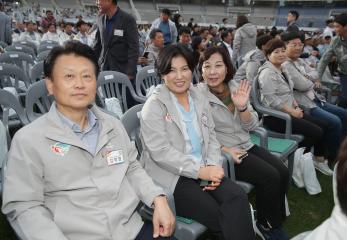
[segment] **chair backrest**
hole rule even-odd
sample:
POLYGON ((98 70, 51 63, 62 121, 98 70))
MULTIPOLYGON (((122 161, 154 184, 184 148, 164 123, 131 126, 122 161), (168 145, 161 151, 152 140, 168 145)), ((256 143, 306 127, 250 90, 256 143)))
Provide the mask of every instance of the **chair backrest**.
POLYGON ((150 88, 150 87, 154 85, 155 86, 161 83, 161 80, 157 74, 157 72, 153 66, 147 66, 138 71, 138 72, 136 76, 136 92, 138 96, 145 98, 146 90, 150 88))
POLYGON ((0 47, 5 48, 8 46, 7 43, 6 43, 2 41, 0 41, 0 47))
POLYGON ((142 146, 141 140, 139 136, 140 130, 140 122, 139 115, 138 115, 141 111, 144 104, 139 104, 132 107, 124 113, 125 114, 121 117, 121 121, 125 128, 131 141, 135 141, 135 144, 139 153, 139 155, 141 154, 143 149, 142 146))
POLYGON ((40 52, 37 56, 37 61, 44 61, 50 52, 52 50, 47 50, 40 52))
POLYGON ((35 54, 37 54, 37 47, 35 43, 34 42, 26 41, 20 41, 13 44, 19 44, 27 46, 31 48, 35 51, 35 54))
POLYGON ((49 111, 50 107, 54 100, 54 97, 49 95, 48 91, 45 84, 45 80, 41 80, 32 84, 28 89, 25 101, 25 107, 28 119, 31 122, 42 115, 43 114, 49 111))
POLYGON ((21 105, 16 96, 14 95, 10 92, 6 90, 2 89, 0 89, 0 107, 2 110, 2 114, 1 119, 4 125, 7 132, 7 136, 9 140, 10 139, 9 130, 9 109, 13 109, 17 115, 22 125, 28 124, 28 120, 24 109, 21 105))
POLYGON ((30 75, 30 79, 31 83, 34 83, 38 81, 43 79, 44 77, 43 65, 43 61, 39 61, 41 62, 37 62, 31 69, 29 75, 30 75))
POLYGON ((6 163, 8 148, 8 139, 6 135, 6 130, 2 122, 0 120, 0 195, 2 195, 3 183, 4 179, 3 172, 4 167, 6 163))
POLYGON ((38 52, 39 55, 41 52, 48 51, 49 49, 49 51, 53 49, 55 47, 59 45, 51 44, 41 44, 38 48, 37 52, 38 52))
POLYGON ((21 52, 6 52, 0 55, 0 62, 3 63, 9 63, 14 64, 21 68, 25 73, 28 77, 29 75, 29 71, 32 66, 34 66, 35 63, 33 57, 31 57, 31 55, 21 52))
POLYGON ((59 42, 50 40, 44 40, 46 41, 42 41, 40 42, 40 46, 43 45, 53 45, 58 46, 59 44, 59 42))
POLYGON ((24 82, 25 86, 29 88, 30 83, 29 79, 22 69, 16 65, 12 64, 4 63, 0 63, 0 86, 1 88, 8 87, 13 87, 18 91, 16 92, 21 92, 20 84, 19 83, 20 81, 24 82))
POLYGON ((101 91, 101 97, 106 98, 110 98, 114 97, 118 99, 122 108, 123 113, 128 110, 127 99, 127 89, 131 95, 136 101, 140 102, 144 102, 146 100, 136 95, 135 91, 130 81, 126 75, 122 73, 113 71, 104 71, 99 73, 98 80, 98 86, 101 91))
POLYGON ((16 43, 12 45, 5 48, 4 50, 7 52, 22 52, 26 53, 30 55, 34 58, 36 57, 36 53, 35 53, 34 49, 33 49, 30 47, 22 44, 16 43))

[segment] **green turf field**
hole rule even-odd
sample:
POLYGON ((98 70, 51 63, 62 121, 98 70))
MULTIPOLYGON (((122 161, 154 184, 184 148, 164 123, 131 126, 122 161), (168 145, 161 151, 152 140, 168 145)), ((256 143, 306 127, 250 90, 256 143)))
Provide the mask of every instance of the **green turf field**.
MULTIPOLYGON (((291 186, 288 194, 289 204, 291 214, 286 220, 284 227, 291 238, 299 233, 313 229, 329 217, 334 204, 333 203, 333 199, 331 178, 318 173, 318 177, 322 187, 323 192, 315 196, 308 195, 304 189, 299 189, 295 187, 291 186)), ((4 216, 0 214, 0 240, 14 240, 16 239, 4 216)), ((207 232, 207 233, 200 237, 199 240, 212 240, 216 239, 207 232)), ((250 196, 251 202, 255 201, 252 193, 250 196)))

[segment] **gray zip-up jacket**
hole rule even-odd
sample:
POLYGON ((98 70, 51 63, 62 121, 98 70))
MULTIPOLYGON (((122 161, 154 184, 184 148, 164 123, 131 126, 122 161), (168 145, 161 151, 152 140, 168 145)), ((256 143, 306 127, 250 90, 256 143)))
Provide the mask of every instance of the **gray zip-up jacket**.
POLYGON ((347 39, 342 39, 342 37, 340 36, 336 36, 332 41, 328 48, 323 55, 319 62, 317 69, 319 77, 321 80, 324 73, 326 67, 330 62, 333 56, 336 56, 339 70, 342 74, 347 75, 347 39))
MULTIPOLYGON (((175 187, 180 176, 184 176, 188 178, 198 179, 198 174, 201 164, 185 153, 186 144, 183 133, 184 129, 180 121, 180 116, 170 95, 168 88, 164 85, 159 85, 148 99, 145 104, 141 112, 141 130, 140 130, 143 146, 143 152, 141 156, 141 161, 149 175, 157 182, 159 182, 164 188, 174 192, 175 187)), ((202 135, 202 159, 206 161, 205 165, 221 165, 221 156, 220 145, 217 140, 209 104, 205 96, 200 93, 195 87, 191 86, 189 90, 194 103, 198 121, 202 135)))
POLYGON ((242 59, 246 54, 248 52, 256 48, 256 40, 257 30, 255 26, 250 23, 247 23, 243 25, 243 26, 236 30, 235 36, 233 42, 233 53, 232 60, 234 63, 238 62, 240 66, 243 60, 242 59))
MULTIPOLYGON (((227 107, 213 94, 209 91, 208 86, 204 83, 199 83, 197 86, 200 91, 206 96, 210 104, 213 118, 215 125, 215 130, 217 138, 220 144, 229 147, 236 147, 242 149, 248 150, 254 145, 251 141, 249 131, 251 131, 258 127, 259 124, 257 112, 253 110, 252 106, 248 102, 248 108, 251 114, 251 120, 247 123, 243 123, 240 119, 239 113, 240 112, 236 111, 232 114, 227 107)), ((229 86, 231 92, 235 91, 237 86, 230 81, 229 86)))
POLYGON ((282 70, 286 76, 293 84, 294 93, 294 97, 298 104, 304 108, 308 108, 309 109, 313 108, 317 106, 313 100, 317 97, 319 99, 323 98, 319 94, 315 92, 314 87, 315 86, 314 82, 318 80, 318 75, 317 71, 309 66, 304 60, 299 58, 295 62, 289 59, 282 64, 282 70))
POLYGON ((154 66, 156 59, 157 61, 158 55, 161 49, 153 45, 155 44, 152 43, 148 45, 147 51, 149 52, 148 57, 148 65, 150 65, 154 66))
POLYGON ((266 60, 266 58, 262 50, 261 50, 257 48, 247 53, 244 58, 244 62, 242 64, 237 70, 232 80, 232 81, 236 81, 238 84, 242 80, 247 79, 251 85, 256 76, 259 68, 266 60))
POLYGON ((5 171, 5 177, 3 193, 3 205, 2 210, 22 240, 42 239, 57 240, 131 240, 135 239, 143 224, 142 220, 136 209, 140 200, 150 207, 153 202, 154 198, 163 193, 162 189, 156 186, 137 160, 137 150, 131 142, 122 124, 116 119, 104 113, 95 107, 91 109, 99 121, 100 131, 95 155, 91 154, 83 143, 69 127, 63 124, 53 103, 49 112, 33 122, 19 130, 14 137, 5 171), (109 158, 112 151, 114 158, 119 159, 121 155, 123 160, 116 164, 109 164, 109 158))
POLYGON ((282 111, 282 108, 286 105, 293 108, 294 99, 293 90, 293 82, 289 79, 286 81, 281 71, 274 67, 273 63, 266 61, 263 66, 260 67, 258 73, 258 79, 260 87, 261 96, 261 100, 263 104, 271 108, 282 111))

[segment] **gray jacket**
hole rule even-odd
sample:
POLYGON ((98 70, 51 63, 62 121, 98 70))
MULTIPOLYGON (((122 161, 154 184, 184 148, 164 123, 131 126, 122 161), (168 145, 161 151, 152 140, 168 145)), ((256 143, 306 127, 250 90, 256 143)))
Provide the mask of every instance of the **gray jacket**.
MULTIPOLYGON (((178 31, 177 30, 175 23, 169 19, 169 25, 171 36, 171 44, 173 44, 177 42, 178 31)), ((153 29, 158 28, 158 30, 161 22, 161 20, 160 18, 156 18, 152 23, 151 27, 148 32, 149 34, 153 29)), ((147 42, 150 38, 148 33, 146 40, 147 42)))
POLYGON ((274 67, 272 63, 268 61, 266 61, 263 66, 260 67, 258 73, 258 79, 260 87, 261 96, 261 100, 263 104, 271 108, 281 111, 284 106, 286 105, 293 108, 294 99, 293 90, 293 82, 289 79, 286 81, 281 71, 274 67))
POLYGON ((154 65, 158 57, 158 55, 161 49, 153 45, 155 44, 152 43, 148 45, 147 52, 149 52, 148 57, 148 65, 154 65))
POLYGON ((233 81, 235 81, 239 84, 241 80, 247 79, 250 83, 251 84, 255 78, 257 74, 259 68, 266 60, 266 58, 264 54, 260 49, 257 48, 247 53, 244 58, 244 62, 242 64, 237 70, 233 78, 233 81))
POLYGON ((240 66, 241 65, 243 60, 242 59, 246 54, 248 52, 256 48, 256 40, 257 30, 255 26, 250 23, 247 23, 243 25, 243 26, 236 30, 235 36, 233 42, 233 53, 232 60, 234 63, 238 62, 240 66))
MULTIPOLYGON (((239 112, 235 110, 234 114, 230 112, 228 108, 213 94, 209 90, 205 83, 199 83, 197 86, 200 91, 206 96, 210 104, 213 118, 215 125, 215 130, 217 138, 220 144, 229 147, 236 147, 247 150, 255 145, 251 142, 249 131, 251 131, 258 127, 259 123, 258 119, 258 115, 256 111, 255 112, 248 102, 248 108, 251 113, 251 121, 247 123, 243 123, 240 119, 239 112)), ((230 80, 229 85, 231 93, 236 90, 236 85, 232 84, 230 80)))
POLYGON ((308 109, 316 107, 316 103, 313 101, 315 97, 321 98, 321 96, 317 94, 314 90, 314 81, 318 80, 318 75, 317 71, 309 66, 304 60, 299 58, 296 62, 289 59, 282 64, 282 70, 290 81, 293 82, 294 97, 298 104, 304 108, 308 109))
POLYGON ((333 56, 336 56, 338 64, 339 70, 342 74, 347 75, 347 39, 343 40, 341 36, 336 36, 332 41, 330 45, 323 55, 318 65, 317 69, 319 76, 320 79, 322 79, 326 66, 329 64, 333 56))
POLYGON ((50 111, 35 121, 19 130, 13 139, 5 172, 5 176, 2 211, 7 217, 21 239, 80 240, 102 240, 135 239, 143 224, 140 216, 137 212, 136 208, 140 200, 150 207, 156 196, 163 193, 162 189, 155 186, 153 182, 136 159, 137 151, 120 122, 116 119, 104 113, 95 107, 91 109, 99 121, 100 129, 95 156, 89 153, 83 143, 69 127, 63 124, 53 103, 50 111), (121 151, 124 162, 117 164, 108 164, 108 155, 114 151, 121 151))
MULTIPOLYGON (((148 99, 145 104, 141 112, 141 135, 143 142, 143 152, 141 156, 141 161, 144 165, 144 167, 149 174, 156 182, 160 182, 161 186, 173 192, 180 176, 183 176, 194 179, 198 179, 198 174, 201 164, 189 156, 185 154, 185 142, 183 132, 184 131, 179 119, 179 114, 170 96, 168 88, 164 85, 159 85, 148 99)), ((198 120, 201 130, 203 140, 202 153, 202 158, 207 161, 206 165, 221 165, 220 160, 221 156, 220 145, 216 138, 216 134, 214 130, 214 124, 209 105, 207 99, 192 85, 189 91, 194 102, 198 120)))
POLYGON ((0 11, 0 41, 2 41, 9 45, 13 44, 12 43, 11 23, 11 18, 3 12, 0 11))

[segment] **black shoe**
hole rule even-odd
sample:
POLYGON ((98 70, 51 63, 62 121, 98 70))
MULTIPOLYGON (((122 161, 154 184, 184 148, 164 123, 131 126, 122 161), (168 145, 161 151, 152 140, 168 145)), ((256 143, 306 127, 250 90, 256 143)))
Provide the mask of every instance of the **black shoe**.
POLYGON ((274 228, 268 227, 266 227, 261 224, 257 222, 257 224, 256 224, 259 230, 262 234, 264 236, 265 240, 289 240, 288 236, 287 235, 281 227, 274 228))

